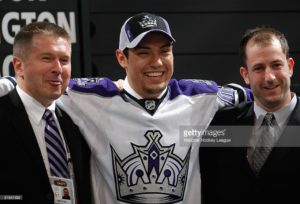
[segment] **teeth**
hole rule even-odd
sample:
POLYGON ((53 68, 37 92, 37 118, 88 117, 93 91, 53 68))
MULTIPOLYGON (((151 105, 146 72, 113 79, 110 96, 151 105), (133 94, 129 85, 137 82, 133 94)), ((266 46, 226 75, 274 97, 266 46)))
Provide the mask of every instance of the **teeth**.
POLYGON ((277 88, 277 86, 265 86, 266 89, 272 89, 277 88))
POLYGON ((146 75, 150 77, 155 77, 163 75, 162 74, 162 72, 153 72, 149 73, 146 73, 146 75))

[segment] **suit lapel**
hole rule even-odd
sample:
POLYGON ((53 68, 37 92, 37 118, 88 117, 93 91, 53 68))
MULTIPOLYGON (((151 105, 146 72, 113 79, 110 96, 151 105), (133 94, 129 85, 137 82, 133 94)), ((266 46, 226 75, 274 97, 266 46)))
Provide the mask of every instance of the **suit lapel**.
POLYGON ((55 112, 57 117, 60 124, 61 129, 68 149, 67 150, 71 155, 72 162, 74 170, 74 172, 77 172, 79 167, 77 159, 79 159, 80 158, 80 154, 77 153, 81 152, 81 149, 78 149, 80 146, 81 148, 80 141, 78 138, 78 136, 74 129, 74 126, 72 126, 73 122, 72 121, 60 108, 56 107, 55 112), (78 158, 76 159, 73 158, 78 158))
MULTIPOLYGON (((254 111, 254 105, 252 102, 251 105, 243 112, 237 117, 238 125, 241 126, 249 126, 249 131, 247 128, 248 132, 244 135, 245 141, 244 139, 244 144, 248 144, 250 140, 250 139, 253 135, 252 134, 252 129, 254 125, 255 114, 254 111)), ((242 157, 243 155, 242 161, 245 167, 245 171, 246 171, 248 175, 254 177, 255 175, 250 165, 247 157, 248 153, 247 150, 248 150, 248 146, 244 146, 243 148, 242 146, 242 157)))
MULTIPOLYGON (((73 149, 73 143, 72 143, 75 138, 75 137, 72 136, 72 131, 68 124, 69 122, 65 116, 64 115, 63 111, 57 107, 56 106, 55 112, 57 117, 60 124, 61 129, 63 134, 63 136, 68 147, 68 148, 73 149)), ((73 152, 72 150, 71 152, 73 152)))
POLYGON ((245 111, 244 111, 236 117, 236 122, 234 123, 238 126, 241 126, 245 128, 245 134, 242 135, 244 140, 242 144, 245 150, 244 151, 244 152, 247 156, 247 146, 251 137, 252 137, 252 130, 254 123, 254 107, 252 103, 245 111))
MULTIPOLYGON (((42 170, 44 171, 36 171, 42 174, 41 176, 44 178, 49 178, 48 177, 46 169, 43 160, 40 149, 37 142, 34 132, 28 117, 27 113, 23 104, 15 88, 10 94, 9 94, 12 101, 13 108, 11 109, 12 111, 11 115, 13 116, 14 120, 12 120, 12 122, 16 129, 17 134, 20 136, 20 140, 22 140, 24 144, 24 145, 32 158, 32 161, 36 167, 33 168, 42 170)), ((47 183, 48 182, 50 181, 47 179, 47 183)))

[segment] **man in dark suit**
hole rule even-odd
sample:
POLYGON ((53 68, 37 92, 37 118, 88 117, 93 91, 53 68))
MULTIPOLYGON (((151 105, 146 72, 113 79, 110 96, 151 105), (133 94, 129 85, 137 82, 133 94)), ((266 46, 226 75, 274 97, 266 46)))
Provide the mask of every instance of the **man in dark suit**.
POLYGON ((200 163, 203 199, 203 203, 252 203, 295 203, 300 201, 299 193, 300 173, 300 157, 299 138, 300 113, 299 98, 290 89, 290 79, 293 73, 294 61, 289 55, 289 47, 285 36, 275 29, 268 27, 259 27, 247 31, 241 41, 240 48, 243 64, 240 69, 240 73, 246 84, 250 85, 254 96, 254 102, 247 102, 234 107, 228 107, 218 111, 211 124, 212 129, 224 128, 228 130, 226 137, 232 141, 226 146, 218 146, 211 143, 202 143, 200 150, 200 163), (264 120, 265 115, 271 115, 272 121, 266 126, 264 120))
POLYGON ((64 187, 70 188, 71 203, 90 204, 90 172, 89 167, 90 151, 78 128, 67 114, 55 105, 55 100, 63 94, 68 84, 71 73, 71 40, 69 34, 62 28, 54 24, 46 22, 36 22, 24 26, 16 36, 13 47, 13 63, 17 81, 17 87, 7 95, 0 98, 0 124, 1 128, 0 157, 1 164, 0 171, 0 204, 5 200, 17 200, 21 203, 37 203, 42 204, 59 202, 62 198, 61 192, 64 187), (42 118, 46 109, 52 113, 54 120, 47 134, 58 136, 62 154, 58 153, 57 147, 50 144, 45 137, 48 122, 42 118), (67 175, 60 174, 62 161, 65 161, 65 168, 67 175), (49 148, 53 150, 50 154, 49 148))

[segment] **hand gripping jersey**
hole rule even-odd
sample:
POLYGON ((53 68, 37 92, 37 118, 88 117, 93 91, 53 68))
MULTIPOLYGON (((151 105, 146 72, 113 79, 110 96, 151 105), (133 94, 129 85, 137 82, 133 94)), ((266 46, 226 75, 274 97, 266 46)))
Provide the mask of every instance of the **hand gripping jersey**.
MULTIPOLYGON (((213 81, 193 80, 170 80, 166 95, 157 107, 148 99, 148 106, 143 107, 136 101, 127 96, 124 91, 120 93, 112 81, 105 79, 72 79, 67 94, 61 97, 60 106, 65 109, 80 128, 91 148, 92 154, 92 178, 94 199, 97 204, 135 203, 144 204, 157 203, 161 204, 174 203, 196 204, 201 203, 200 174, 198 158, 198 152, 200 143, 199 137, 192 134, 192 129, 206 129, 218 108, 220 103, 217 99, 218 86, 213 81), (155 108, 153 115, 144 107, 155 108)), ((226 95, 228 102, 231 102, 235 92, 228 93, 223 91, 222 95, 226 95), (231 94, 231 101, 229 99, 231 94)))

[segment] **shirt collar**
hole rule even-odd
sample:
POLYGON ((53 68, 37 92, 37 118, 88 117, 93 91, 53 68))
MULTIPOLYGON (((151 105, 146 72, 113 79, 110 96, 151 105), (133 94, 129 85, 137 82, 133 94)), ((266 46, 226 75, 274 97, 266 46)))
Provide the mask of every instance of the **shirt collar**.
MULTIPOLYGON (((274 112, 273 113, 277 123, 280 128, 282 128, 287 122, 290 115, 294 109, 296 105, 297 101, 296 94, 293 94, 291 101, 287 104, 278 110, 274 112)), ((264 117, 267 112, 256 104, 256 102, 254 102, 254 111, 256 116, 255 125, 260 125, 262 122, 264 117)))
POLYGON ((25 108, 28 115, 35 124, 40 124, 41 120, 46 108, 50 110, 53 112, 55 111, 55 102, 53 102, 50 106, 45 108, 42 104, 41 104, 35 99, 24 91, 23 91, 17 84, 16 89, 23 103, 25 108))
MULTIPOLYGON (((137 99, 143 99, 143 97, 141 97, 129 84, 127 76, 124 81, 124 90, 137 99)), ((167 90, 167 86, 159 96, 157 99, 158 99, 162 98, 167 90)))

